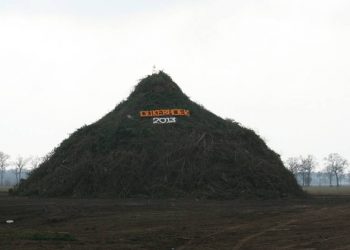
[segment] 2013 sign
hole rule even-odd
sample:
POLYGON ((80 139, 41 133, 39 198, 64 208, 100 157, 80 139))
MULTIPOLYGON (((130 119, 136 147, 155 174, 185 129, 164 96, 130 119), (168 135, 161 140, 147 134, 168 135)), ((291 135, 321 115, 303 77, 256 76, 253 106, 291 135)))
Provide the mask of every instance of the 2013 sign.
POLYGON ((176 117, 154 117, 153 120, 153 124, 165 124, 176 123, 176 117))

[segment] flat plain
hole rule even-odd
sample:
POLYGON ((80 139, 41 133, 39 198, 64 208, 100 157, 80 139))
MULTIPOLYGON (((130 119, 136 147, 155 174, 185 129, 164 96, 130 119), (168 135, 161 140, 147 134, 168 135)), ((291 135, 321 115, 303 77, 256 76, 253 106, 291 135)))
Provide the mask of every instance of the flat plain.
POLYGON ((3 193, 8 192, 8 191, 11 187, 4 186, 0 186, 0 192, 3 193))
POLYGON ((336 195, 334 196, 341 195, 339 196, 346 195, 350 195, 350 186, 342 186, 338 187, 334 186, 331 187, 327 186, 311 186, 309 187, 305 187, 304 190, 308 193, 312 195, 336 195))
POLYGON ((308 249, 350 249, 350 195, 342 194, 332 195, 320 193, 303 199, 215 201, 211 200, 157 200, 135 199, 122 200, 104 199, 55 199, 12 197, 3 192, 0 196, 0 249, 139 249, 167 249, 171 250, 190 249, 308 249), (14 220, 14 224, 7 224, 5 220, 14 220))

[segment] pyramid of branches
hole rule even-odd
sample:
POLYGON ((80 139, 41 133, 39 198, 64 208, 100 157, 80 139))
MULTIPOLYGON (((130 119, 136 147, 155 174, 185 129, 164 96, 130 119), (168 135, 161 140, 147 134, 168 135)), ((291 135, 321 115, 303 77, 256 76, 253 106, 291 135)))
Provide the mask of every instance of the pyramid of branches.
POLYGON ((17 193, 25 195, 87 197, 116 197, 120 198, 137 197, 165 198, 170 197, 185 197, 230 199, 240 197, 279 197, 300 195, 301 191, 293 176, 284 166, 279 155, 272 151, 256 133, 231 120, 222 119, 189 99, 167 74, 160 72, 148 76, 141 80, 127 99, 115 107, 115 109, 93 124, 80 128, 63 141, 45 160, 38 168, 32 171, 28 179, 21 182, 17 189, 17 193), (161 124, 153 124, 153 117, 142 117, 139 112, 159 109, 181 109, 188 110, 190 114, 176 117, 176 122, 161 124))

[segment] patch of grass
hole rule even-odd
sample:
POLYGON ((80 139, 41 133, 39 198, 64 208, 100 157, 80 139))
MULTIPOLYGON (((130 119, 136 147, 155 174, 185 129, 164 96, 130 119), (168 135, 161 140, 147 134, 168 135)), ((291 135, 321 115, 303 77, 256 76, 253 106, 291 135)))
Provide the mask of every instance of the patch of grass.
POLYGON ((8 192, 9 189, 13 187, 9 186, 0 186, 0 192, 8 192))
POLYGON ((53 232, 37 232, 30 235, 29 234, 27 239, 31 240, 40 241, 75 241, 75 238, 71 235, 69 233, 63 232, 65 233, 53 232))
POLYGON ((327 186, 314 186, 310 187, 304 187, 303 190, 312 195, 350 195, 350 186, 331 187, 327 186))
POLYGON ((34 231, 14 231, 10 232, 7 232, 7 234, 6 238, 10 238, 20 240, 24 240, 43 241, 76 241, 76 240, 72 235, 67 232, 60 232, 40 231, 42 232, 34 231))
POLYGON ((16 232, 11 236, 14 238, 27 240, 40 241, 76 241, 75 237, 69 233, 67 232, 50 232, 46 231, 42 232, 32 231, 24 231, 20 232, 16 232))

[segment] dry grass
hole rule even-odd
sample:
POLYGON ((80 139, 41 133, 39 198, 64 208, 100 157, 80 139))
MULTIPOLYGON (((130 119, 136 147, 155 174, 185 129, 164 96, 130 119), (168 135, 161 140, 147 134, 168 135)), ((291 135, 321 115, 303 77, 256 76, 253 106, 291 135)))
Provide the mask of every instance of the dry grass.
POLYGON ((12 187, 8 186, 0 186, 0 192, 8 192, 8 190, 12 187))
POLYGON ((314 195, 350 195, 350 186, 333 187, 325 186, 314 186, 312 187, 304 187, 303 189, 308 193, 314 195))

